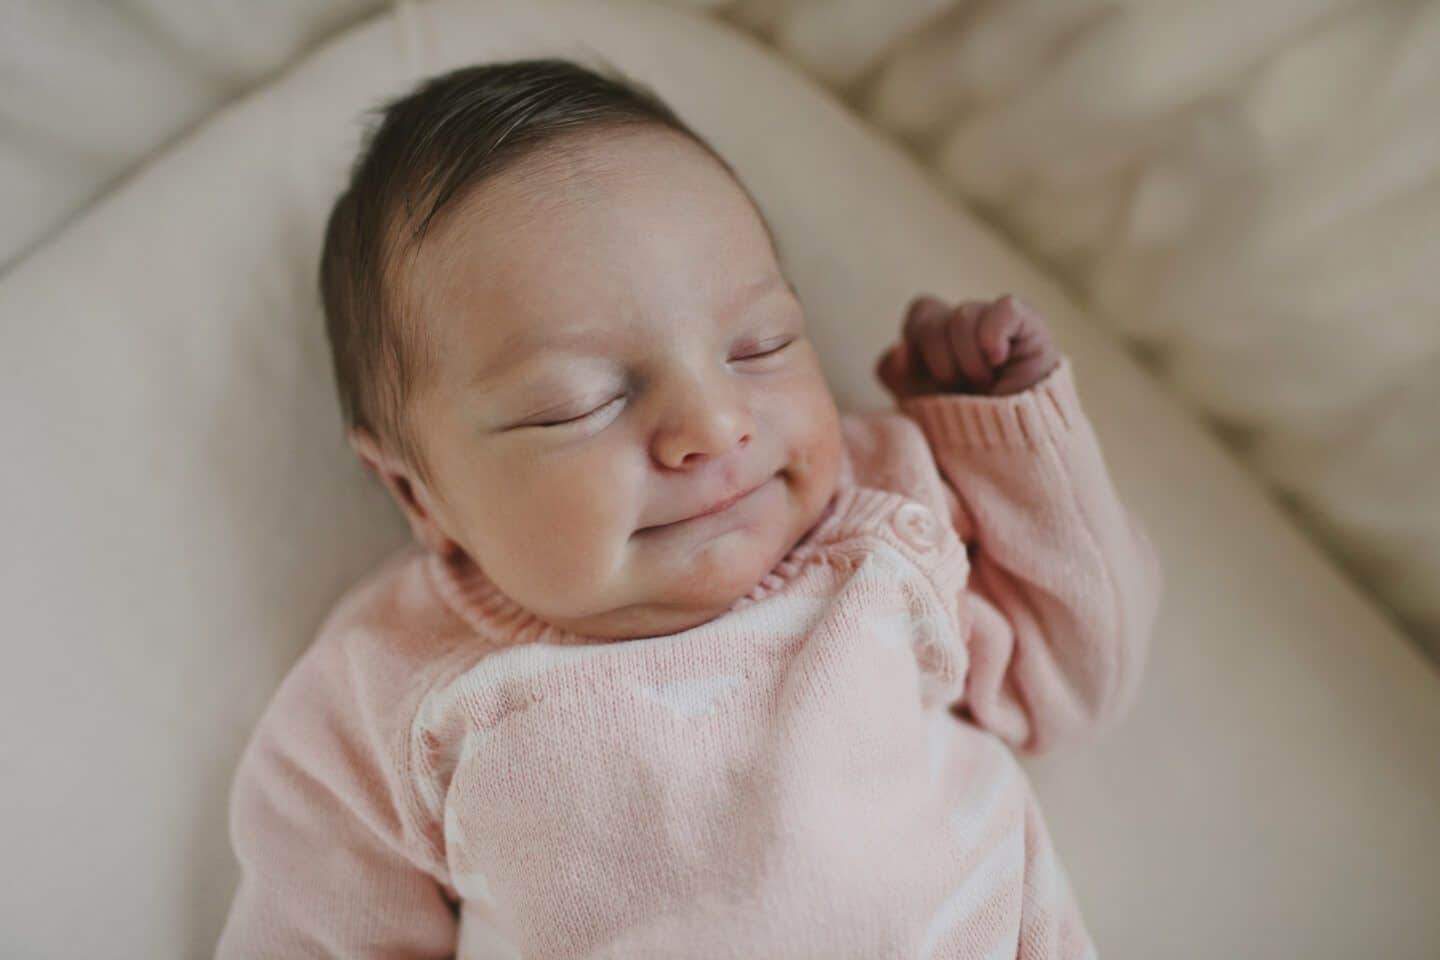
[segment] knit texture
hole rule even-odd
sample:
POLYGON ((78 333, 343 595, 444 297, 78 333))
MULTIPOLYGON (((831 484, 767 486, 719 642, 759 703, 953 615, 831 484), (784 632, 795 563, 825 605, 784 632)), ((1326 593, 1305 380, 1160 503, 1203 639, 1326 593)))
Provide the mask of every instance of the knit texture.
POLYGON ((1011 397, 939 396, 903 400, 900 412, 845 417, 841 484, 820 520, 771 573, 715 621, 669 636, 606 643, 551 627, 504 597, 473 564, 408 547, 347 594, 277 691, 245 750, 233 786, 230 829, 243 874, 218 950, 221 959, 262 957, 655 958, 1082 958, 1096 953, 1024 772, 1011 754, 1082 742, 1117 720, 1132 702, 1163 585, 1153 546, 1114 491, 1066 359, 1042 383, 1011 397))

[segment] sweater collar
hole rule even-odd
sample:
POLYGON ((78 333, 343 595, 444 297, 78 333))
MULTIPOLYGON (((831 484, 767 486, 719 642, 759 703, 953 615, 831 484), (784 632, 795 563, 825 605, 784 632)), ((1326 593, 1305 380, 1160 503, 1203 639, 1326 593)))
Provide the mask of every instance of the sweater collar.
MULTIPOLYGON (((423 558, 431 580, 440 596, 482 639, 508 646, 536 642, 556 644, 605 644, 617 641, 570 631, 543 620, 505 595, 463 552, 446 558, 432 551, 423 558)), ((850 538, 867 528, 903 497, 890 491, 855 485, 853 467, 847 456, 843 461, 836 490, 818 520, 773 569, 726 610, 730 613, 784 590, 808 564, 825 553, 825 548, 850 538)))

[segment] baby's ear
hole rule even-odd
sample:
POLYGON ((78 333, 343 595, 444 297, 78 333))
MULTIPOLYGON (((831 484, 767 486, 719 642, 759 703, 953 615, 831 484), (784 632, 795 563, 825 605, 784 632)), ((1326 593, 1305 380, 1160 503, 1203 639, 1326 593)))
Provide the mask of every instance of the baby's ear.
POLYGON ((350 445, 364 465, 381 481, 405 516, 416 539, 433 551, 445 555, 458 547, 439 523, 430 504, 432 500, 428 490, 409 465, 388 453, 370 431, 363 428, 351 428, 346 435, 350 445))
POLYGON ((386 465, 389 458, 374 435, 368 429, 361 427, 352 427, 347 432, 347 439, 352 449, 365 466, 383 480, 386 472, 386 465))

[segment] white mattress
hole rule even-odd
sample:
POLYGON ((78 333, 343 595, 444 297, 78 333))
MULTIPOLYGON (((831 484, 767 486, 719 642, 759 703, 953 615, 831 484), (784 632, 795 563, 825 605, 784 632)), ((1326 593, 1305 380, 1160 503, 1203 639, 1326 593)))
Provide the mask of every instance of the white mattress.
POLYGON ((338 592, 404 537, 400 519, 344 449, 313 282, 322 221, 355 147, 359 113, 428 72, 479 59, 599 53, 659 90, 727 154, 762 201, 811 316, 837 396, 852 408, 883 402, 868 370, 917 289, 957 298, 1018 290, 1049 311, 1121 489, 1144 519, 1167 564, 1168 595, 1140 699, 1127 724, 1089 751, 1025 761, 1104 957, 1433 957, 1440 953, 1440 678, 1173 399, 1065 299, 1055 284, 950 203, 911 161, 793 69, 709 20, 644 4, 450 1, 419 8, 417 45, 389 17, 349 32, 178 143, 0 281, 0 412, 8 469, 0 472, 0 528, 6 535, 0 602, 10 614, 7 668, 0 683, 0 851, 0 954, 23 957, 208 955, 236 878, 225 831, 226 788, 248 728, 338 592))

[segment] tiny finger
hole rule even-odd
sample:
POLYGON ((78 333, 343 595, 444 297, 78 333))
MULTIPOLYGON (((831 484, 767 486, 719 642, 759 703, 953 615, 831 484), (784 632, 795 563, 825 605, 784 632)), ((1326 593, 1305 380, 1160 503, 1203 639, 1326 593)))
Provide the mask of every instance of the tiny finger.
POLYGON ((963 376, 970 386, 981 389, 988 389, 993 381, 991 370, 982 354, 977 335, 980 318, 985 305, 979 302, 965 302, 956 309, 948 326, 949 341, 951 350, 963 376))
POLYGON ((887 350, 880 358, 876 365, 875 372, 882 384, 893 393, 902 395, 908 392, 910 376, 909 368, 910 364, 908 345, 902 340, 887 350))
POLYGON ((917 353, 930 379, 941 385, 954 383, 958 373, 945 332, 951 311, 943 302, 935 298, 925 297, 917 300, 907 317, 905 335, 913 354, 917 353))
POLYGON ((1011 360, 995 385, 994 391, 995 395, 1006 395, 1020 392, 1029 388, 1042 380, 1058 365, 1059 359, 1058 355, 1037 341, 1026 342, 1022 340, 1012 354, 1011 360))
POLYGON ((1012 342, 1020 330, 1022 319, 1020 312, 1007 297, 985 308, 980 318, 977 333, 977 339, 984 356, 992 369, 1003 366, 1012 355, 1012 342))

